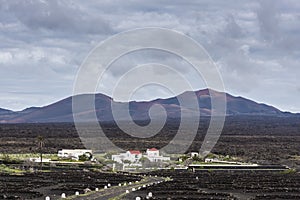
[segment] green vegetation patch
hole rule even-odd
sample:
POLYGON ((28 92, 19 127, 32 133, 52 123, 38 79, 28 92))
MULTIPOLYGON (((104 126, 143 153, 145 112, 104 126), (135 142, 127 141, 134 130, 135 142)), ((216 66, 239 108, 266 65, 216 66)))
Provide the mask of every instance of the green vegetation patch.
POLYGON ((0 167, 0 172, 2 173, 17 174, 21 174, 25 171, 23 171, 19 169, 10 167, 4 164, 1 164, 0 167))

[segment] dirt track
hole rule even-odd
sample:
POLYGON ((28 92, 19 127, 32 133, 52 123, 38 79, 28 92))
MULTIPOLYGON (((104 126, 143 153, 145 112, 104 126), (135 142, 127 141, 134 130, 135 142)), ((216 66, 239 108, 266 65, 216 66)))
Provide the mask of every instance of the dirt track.
POLYGON ((122 187, 117 186, 103 190, 99 192, 86 196, 83 197, 83 196, 75 198, 73 199, 84 200, 91 200, 95 199, 100 200, 106 200, 112 198, 117 197, 120 195, 125 194, 126 190, 127 190, 131 192, 134 187, 136 190, 140 187, 141 189, 143 185, 147 185, 157 183, 161 181, 164 181, 164 179, 159 177, 146 177, 145 180, 141 180, 141 181, 137 183, 133 183, 132 185, 120 186, 122 187))

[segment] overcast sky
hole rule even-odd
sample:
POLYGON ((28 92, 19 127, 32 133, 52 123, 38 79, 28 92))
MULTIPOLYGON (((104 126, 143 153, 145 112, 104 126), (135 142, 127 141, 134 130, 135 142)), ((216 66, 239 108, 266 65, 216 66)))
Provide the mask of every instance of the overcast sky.
MULTIPOLYGON (((272 105, 284 111, 300 112, 300 5, 298 0, 271 1, 232 1, 228 0, 212 1, 208 0, 200 1, 172 0, 168 1, 148 0, 142 1, 106 0, 78 1, 34 0, 0 0, 0 107, 15 110, 19 110, 32 106, 43 106, 72 95, 74 81, 78 70, 85 57, 99 42, 117 33, 135 28, 152 27, 162 27, 177 30, 193 38, 205 48, 217 65, 223 78, 226 91, 234 95, 242 96, 260 102, 272 105)), ((125 66, 131 63, 139 64, 155 61, 168 60, 168 64, 180 67, 182 62, 176 58, 156 52, 140 52, 118 61, 118 66, 125 66)), ((147 90, 143 90, 135 97, 139 100, 155 98, 159 96, 164 97, 169 95, 155 86, 147 90)), ((118 79, 119 74, 113 71, 106 76, 107 86, 118 79)), ((206 88, 200 80, 195 89, 206 88)), ((101 85, 98 92, 105 92, 106 85, 101 85)), ((182 63, 182 68, 188 68, 182 63)))

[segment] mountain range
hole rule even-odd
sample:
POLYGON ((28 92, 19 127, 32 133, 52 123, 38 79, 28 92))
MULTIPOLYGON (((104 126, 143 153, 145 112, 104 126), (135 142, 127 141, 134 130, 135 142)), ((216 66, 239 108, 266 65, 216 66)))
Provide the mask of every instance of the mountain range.
MULTIPOLYGON (((165 108, 168 118, 176 119, 180 118, 182 109, 192 117, 194 116, 195 112, 194 110, 187 107, 186 108, 182 108, 178 100, 180 98, 187 98, 189 93, 194 93, 197 97, 200 112, 202 116, 210 116, 212 112, 211 107, 211 95, 220 96, 221 93, 210 89, 202 89, 204 90, 192 91, 188 91, 174 97, 163 99, 157 99, 149 101, 141 101, 143 102, 131 101, 128 103, 114 101, 112 98, 103 94, 83 94, 67 98, 43 107, 32 107, 16 112, 9 110, 0 108, 0 123, 37 123, 60 122, 73 122, 72 101, 73 98, 77 98, 78 101, 83 103, 79 110, 74 113, 76 115, 80 115, 80 118, 84 121, 88 121, 93 120, 93 108, 85 104, 85 99, 92 97, 89 95, 95 95, 95 110, 99 121, 112 121, 114 120, 111 109, 112 104, 116 107, 118 112, 122 113, 129 108, 131 117, 135 120, 149 120, 149 108, 153 105, 159 105, 165 108)), ((227 105, 226 115, 235 116, 245 115, 272 116, 283 116, 281 117, 297 115, 287 112, 283 112, 276 108, 268 105, 255 102, 246 98, 233 96, 225 92, 227 105)), ((158 112, 154 114, 158 117, 164 113, 158 112)))

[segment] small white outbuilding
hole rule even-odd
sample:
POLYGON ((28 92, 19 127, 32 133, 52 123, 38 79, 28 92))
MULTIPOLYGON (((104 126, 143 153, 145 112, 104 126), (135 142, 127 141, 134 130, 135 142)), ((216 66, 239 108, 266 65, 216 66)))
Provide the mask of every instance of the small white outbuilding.
POLYGON ((63 149, 58 151, 58 157, 61 158, 70 158, 74 160, 79 160, 79 156, 85 155, 90 156, 94 155, 93 154, 92 150, 82 149, 63 149))

